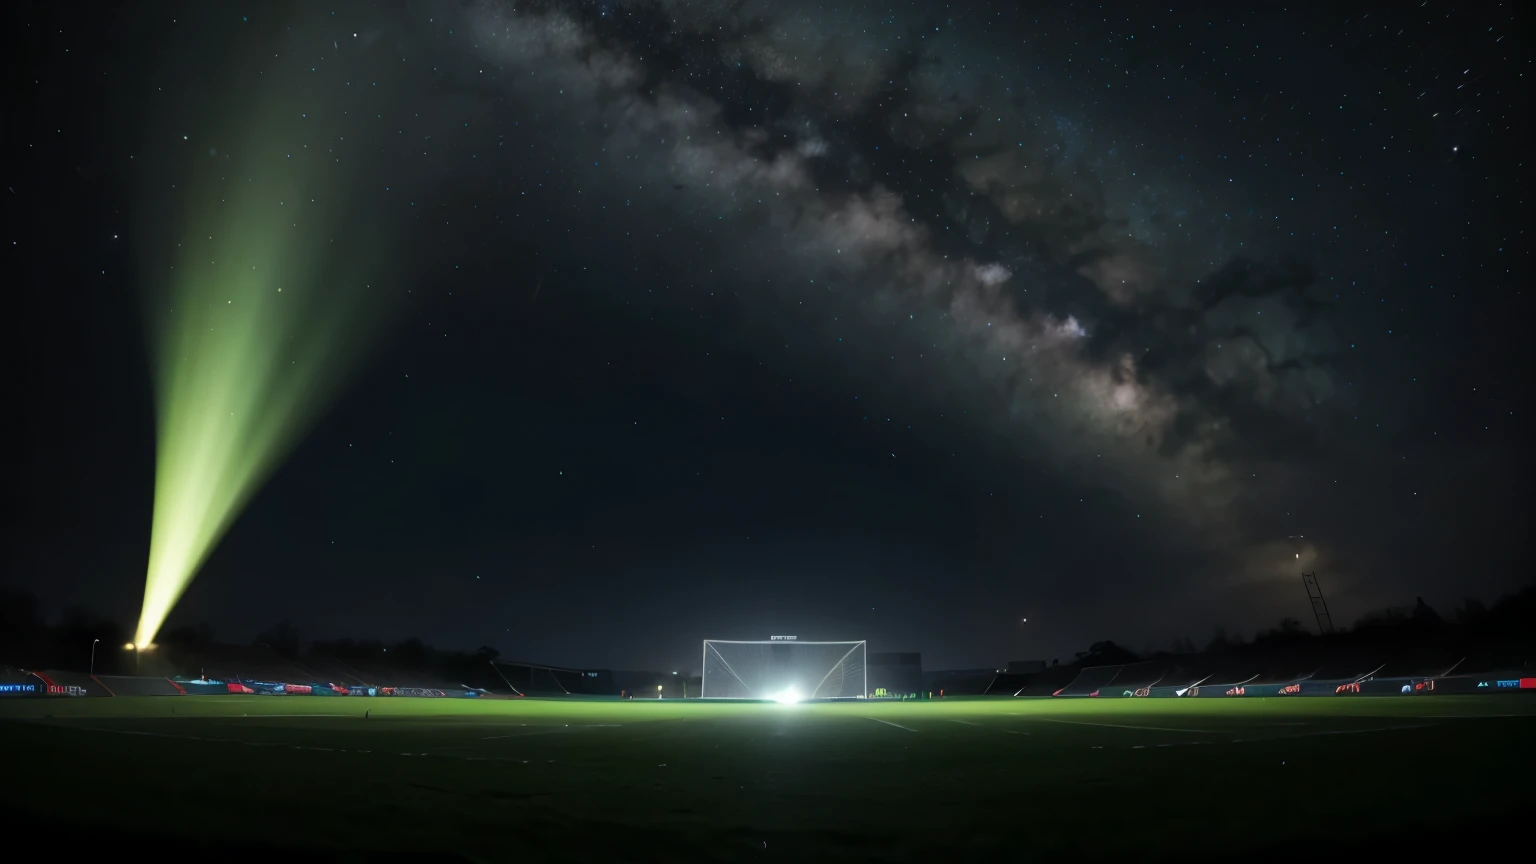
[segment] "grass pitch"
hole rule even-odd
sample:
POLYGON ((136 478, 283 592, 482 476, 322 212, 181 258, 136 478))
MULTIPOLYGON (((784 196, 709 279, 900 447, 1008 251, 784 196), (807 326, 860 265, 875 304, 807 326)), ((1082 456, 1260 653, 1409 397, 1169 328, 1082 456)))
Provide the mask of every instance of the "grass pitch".
POLYGON ((1440 846, 1470 852, 1505 844, 1529 810, 1529 779, 1536 764, 1536 699, 1513 697, 1039 700, 1001 698, 917 703, 747 704, 664 701, 353 699, 230 697, 76 699, 0 703, 0 800, 12 820, 111 855, 144 847, 206 851, 219 857, 444 858, 471 861, 946 861, 1090 858, 1291 858, 1309 848, 1384 852, 1440 846))

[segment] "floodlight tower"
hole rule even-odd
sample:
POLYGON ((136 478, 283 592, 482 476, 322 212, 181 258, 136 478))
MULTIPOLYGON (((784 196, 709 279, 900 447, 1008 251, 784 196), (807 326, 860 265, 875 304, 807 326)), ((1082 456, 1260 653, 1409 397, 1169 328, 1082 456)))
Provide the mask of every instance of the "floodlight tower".
MULTIPOLYGON (((1311 573, 1304 572, 1301 577, 1305 589, 1321 635, 1329 635, 1335 632, 1330 613, 1314 569, 1311 573)), ((1305 534, 1288 535, 1288 540, 1295 541, 1305 541, 1305 534)), ((1301 554, 1298 550, 1294 557, 1299 561, 1301 554)))
POLYGON ((1320 634, 1329 635, 1334 632, 1334 626, 1324 597, 1317 579, 1315 571, 1302 574, 1302 580, 1316 619, 1320 634))

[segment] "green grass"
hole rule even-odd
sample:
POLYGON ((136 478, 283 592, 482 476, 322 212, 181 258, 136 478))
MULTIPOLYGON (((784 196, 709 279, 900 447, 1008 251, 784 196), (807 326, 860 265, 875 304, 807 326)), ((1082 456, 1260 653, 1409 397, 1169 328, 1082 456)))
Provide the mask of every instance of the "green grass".
POLYGON ((925 703, 751 704, 651 701, 357 699, 218 697, 12 701, 0 704, 1 804, 13 817, 113 843, 174 842, 184 849, 236 836, 286 853, 444 853, 465 860, 953 861, 1077 857, 1170 858, 1293 855, 1307 843, 1416 849, 1441 838, 1461 846, 1505 837, 1500 825, 1524 810, 1520 789, 1536 764, 1536 699, 1488 697, 1101 700, 957 700, 925 703))

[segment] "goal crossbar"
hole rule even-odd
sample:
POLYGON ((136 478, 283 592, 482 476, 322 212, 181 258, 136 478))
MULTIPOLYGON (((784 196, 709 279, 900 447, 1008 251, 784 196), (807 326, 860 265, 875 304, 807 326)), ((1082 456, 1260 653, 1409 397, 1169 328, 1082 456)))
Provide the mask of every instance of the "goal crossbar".
POLYGON ((778 701, 861 698, 868 697, 867 644, 865 640, 752 640, 704 639, 702 646, 702 667, 701 698, 774 699, 778 701), (823 695, 830 682, 831 694, 823 695))
POLYGON ((705 644, 739 644, 787 646, 804 645, 864 645, 866 640, 846 640, 824 641, 798 640, 733 640, 705 639, 705 644))

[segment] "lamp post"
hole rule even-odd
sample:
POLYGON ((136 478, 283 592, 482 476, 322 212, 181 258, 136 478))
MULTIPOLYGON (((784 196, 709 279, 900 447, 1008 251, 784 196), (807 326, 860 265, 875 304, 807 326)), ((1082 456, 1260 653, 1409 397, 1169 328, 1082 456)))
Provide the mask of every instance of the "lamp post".
POLYGON ((90 656, 89 673, 92 677, 94 674, 94 657, 96 646, 101 640, 97 638, 92 641, 90 656))

